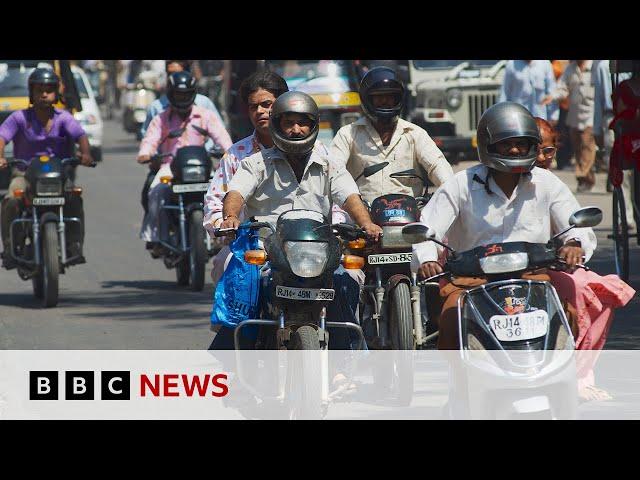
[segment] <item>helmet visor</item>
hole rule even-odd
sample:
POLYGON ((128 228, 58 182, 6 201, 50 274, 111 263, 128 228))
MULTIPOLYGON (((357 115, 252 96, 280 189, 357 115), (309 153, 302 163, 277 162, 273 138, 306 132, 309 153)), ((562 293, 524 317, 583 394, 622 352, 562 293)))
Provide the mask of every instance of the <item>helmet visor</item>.
POLYGON ((540 141, 540 139, 538 130, 532 130, 529 124, 527 125, 525 117, 518 115, 511 115, 504 118, 498 119, 488 124, 486 128, 489 136, 489 144, 492 145, 506 139, 518 137, 522 137, 530 139, 536 146, 540 141))

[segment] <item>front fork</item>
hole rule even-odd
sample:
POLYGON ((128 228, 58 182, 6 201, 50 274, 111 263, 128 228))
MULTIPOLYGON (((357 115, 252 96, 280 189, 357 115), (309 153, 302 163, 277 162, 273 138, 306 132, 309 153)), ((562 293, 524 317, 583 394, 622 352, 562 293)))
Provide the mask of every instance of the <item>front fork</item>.
POLYGON ((417 273, 412 272, 410 289, 412 312, 414 327, 414 337, 417 345, 420 346, 424 344, 424 336, 421 311, 421 294, 422 290, 417 281, 417 273))
POLYGON ((184 208, 184 204, 182 195, 179 195, 179 220, 181 236, 181 247, 183 252, 187 252, 188 246, 187 242, 186 229, 186 217, 184 208))

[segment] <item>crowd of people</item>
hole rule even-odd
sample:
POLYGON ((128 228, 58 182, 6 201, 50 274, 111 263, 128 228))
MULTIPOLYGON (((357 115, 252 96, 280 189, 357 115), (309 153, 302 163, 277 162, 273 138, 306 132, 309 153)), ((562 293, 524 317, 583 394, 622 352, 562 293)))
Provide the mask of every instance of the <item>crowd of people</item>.
MULTIPOLYGON (((145 214, 140 236, 154 258, 162 254, 167 222, 161 206, 171 192, 162 178, 171 177, 171 158, 180 147, 215 143, 226 151, 204 196, 204 228, 213 234, 216 229, 236 229, 248 218, 274 223, 282 212, 298 208, 318 211, 335 223, 351 222, 363 229, 372 241, 380 237, 383 228, 373 222, 365 203, 385 193, 418 195, 422 187, 409 186, 391 173, 412 168, 423 173, 437 189, 421 213, 420 220, 432 229, 435 239, 463 252, 481 245, 512 241, 545 242, 569 226, 569 216, 580 207, 572 191, 550 169, 568 167, 557 156, 566 129, 575 158, 577 192, 588 192, 594 187, 597 150, 605 166, 612 143, 608 125, 613 115, 608 61, 576 60, 564 65, 544 60, 514 60, 507 63, 500 100, 483 113, 477 129, 479 164, 455 174, 446 157, 424 129, 399 117, 407 94, 405 84, 391 67, 377 66, 364 72, 359 88, 363 117, 339 130, 329 146, 317 140, 321 114, 311 95, 289 89, 284 79, 269 70, 255 72, 243 81, 239 92, 255 131, 234 144, 212 100, 197 93, 197 80, 188 63, 174 59, 159 62, 134 61, 125 68, 120 64, 120 82, 129 83, 138 68, 157 73, 157 89, 166 91, 149 109, 136 161, 146 165, 155 154, 165 154, 159 164, 153 164, 143 186, 142 201, 145 214), (365 167, 387 161, 392 166, 370 176, 359 176, 365 167), (192 125, 209 133, 201 135, 192 125), (170 133, 182 129, 178 136, 170 133)), ((575 268, 589 261, 598 245, 592 228, 576 228, 561 237, 557 255, 567 264, 567 272, 539 271, 527 278, 550 281, 558 291, 578 349, 600 349, 604 344, 615 309, 627 303, 635 291, 615 276, 603 276, 575 268)), ((60 124, 72 142, 78 142, 85 165, 91 162, 82 128, 67 114, 54 108, 57 82, 51 75, 38 69, 29 79, 32 106, 9 117, 0 129, 0 168, 5 168, 4 144, 15 141, 15 153, 30 158, 39 153, 68 156, 69 143, 55 140, 60 124)), ((442 312, 434 318, 439 329, 438 348, 459 349, 457 300, 464 290, 484 283, 480 278, 457 278, 453 281, 441 280, 442 312)), ((333 283, 347 287, 337 288, 332 313, 337 321, 358 322, 358 300, 365 279, 362 270, 335 270, 333 283)), ((441 274, 446 261, 443 249, 431 241, 413 246, 413 268, 424 280, 441 274)), ((13 194, 25 182, 17 170, 2 208, 3 242, 7 251, 5 223, 16 215, 13 194)), ((227 245, 214 258, 212 278, 218 286, 233 255, 227 245)), ((231 349, 233 329, 218 324, 211 348, 231 349)), ((582 375, 584 398, 607 398, 606 392, 596 389, 588 365, 582 375)), ((334 349, 355 348, 352 337, 334 335, 328 346, 334 349)))

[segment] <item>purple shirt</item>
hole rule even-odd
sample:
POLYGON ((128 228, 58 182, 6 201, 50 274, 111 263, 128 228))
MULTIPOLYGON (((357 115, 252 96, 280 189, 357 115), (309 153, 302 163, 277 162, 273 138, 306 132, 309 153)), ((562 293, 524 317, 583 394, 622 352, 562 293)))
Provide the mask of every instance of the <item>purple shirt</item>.
POLYGON ((72 156, 74 143, 82 136, 86 134, 83 128, 70 112, 55 108, 51 129, 48 134, 37 118, 33 108, 13 112, 0 126, 0 136, 8 143, 13 140, 14 158, 29 161, 36 156, 45 155, 66 158, 72 156))

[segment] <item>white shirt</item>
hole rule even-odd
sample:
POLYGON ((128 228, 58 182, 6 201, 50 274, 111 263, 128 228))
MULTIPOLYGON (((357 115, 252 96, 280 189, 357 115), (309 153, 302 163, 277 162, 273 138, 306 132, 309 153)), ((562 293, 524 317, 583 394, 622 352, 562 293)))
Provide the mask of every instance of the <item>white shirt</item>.
POLYGON ((453 175, 453 170, 443 154, 424 129, 400 118, 388 146, 384 146, 378 133, 366 117, 361 117, 359 120, 343 127, 337 133, 330 147, 330 155, 332 159, 343 162, 354 179, 359 176, 366 167, 386 161, 391 163, 381 171, 367 178, 361 177, 357 183, 363 198, 369 202, 383 194, 402 194, 414 196, 422 195, 424 187, 419 179, 391 179, 390 174, 413 168, 423 177, 427 176, 434 185, 438 186, 453 175))
POLYGON ((228 185, 228 191, 238 191, 245 201, 246 217, 255 217, 259 221, 266 221, 275 226, 279 215, 285 211, 295 209, 305 209, 319 212, 328 217, 330 212, 336 217, 335 206, 342 207, 349 196, 359 194, 358 189, 353 179, 342 164, 334 161, 319 148, 314 148, 306 164, 300 183, 297 179, 288 161, 283 153, 274 147, 262 150, 242 160, 239 168, 228 185))
MULTIPOLYGON (((475 174, 484 182, 489 169, 481 164, 457 173, 439 188, 422 211, 420 221, 435 232, 435 238, 441 241, 446 235, 449 244, 455 251, 466 251, 486 244, 519 241, 545 243, 555 234, 567 228, 569 218, 580 206, 566 184, 550 171, 535 167, 529 175, 523 175, 509 200, 491 176, 488 187, 494 194, 488 194, 483 184, 473 180, 475 174)), ((560 237, 564 241, 574 237, 580 239, 587 260, 591 257, 597 245, 596 236, 591 228, 575 228, 560 237)), ((439 245, 428 241, 413 246, 414 269, 426 261, 437 261, 439 245)))

